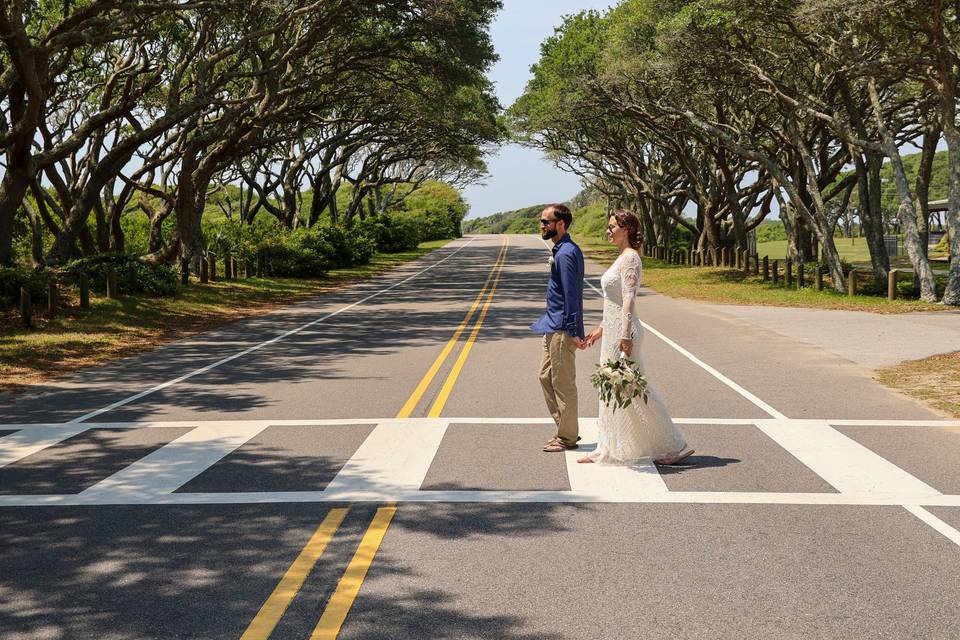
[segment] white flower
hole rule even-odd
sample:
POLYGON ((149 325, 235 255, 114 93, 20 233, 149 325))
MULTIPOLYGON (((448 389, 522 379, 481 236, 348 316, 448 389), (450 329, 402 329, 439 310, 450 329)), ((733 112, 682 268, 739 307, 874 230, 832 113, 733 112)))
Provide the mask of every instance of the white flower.
POLYGON ((555 260, 553 256, 552 256, 548 258, 548 265, 552 268, 555 262, 555 260))

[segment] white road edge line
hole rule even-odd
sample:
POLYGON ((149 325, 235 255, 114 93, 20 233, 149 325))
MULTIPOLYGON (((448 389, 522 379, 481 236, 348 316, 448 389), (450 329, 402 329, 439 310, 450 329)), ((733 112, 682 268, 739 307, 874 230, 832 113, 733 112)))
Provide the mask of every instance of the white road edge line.
POLYGON ((477 237, 473 237, 447 256, 424 269, 392 285, 365 297, 360 300, 305 324, 211 364, 158 385, 102 408, 69 421, 69 423, 79 423, 135 401, 161 390, 208 371, 274 343, 364 303, 417 277, 444 262, 475 241, 477 237))
MULTIPOLYGON (((789 418, 783 414, 712 367, 699 359, 681 346, 647 323, 640 320, 642 326, 685 357, 703 369, 759 408, 774 418, 783 420, 789 418)), ((584 282, 596 293, 602 297, 603 293, 584 276, 584 282)), ((550 249, 549 245, 543 240, 545 246, 550 249)))
POLYGON ((960 546, 960 531, 951 526, 922 507, 914 505, 903 505, 905 509, 922 521, 940 533, 956 545, 960 546))

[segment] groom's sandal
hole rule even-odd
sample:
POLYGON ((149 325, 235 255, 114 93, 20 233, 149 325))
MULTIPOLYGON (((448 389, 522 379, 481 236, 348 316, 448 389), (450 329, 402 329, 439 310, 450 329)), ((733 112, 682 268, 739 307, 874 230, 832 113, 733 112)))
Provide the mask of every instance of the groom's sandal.
POLYGON ((544 452, 562 452, 568 450, 580 448, 576 443, 570 444, 565 443, 557 437, 546 444, 543 449, 544 452))

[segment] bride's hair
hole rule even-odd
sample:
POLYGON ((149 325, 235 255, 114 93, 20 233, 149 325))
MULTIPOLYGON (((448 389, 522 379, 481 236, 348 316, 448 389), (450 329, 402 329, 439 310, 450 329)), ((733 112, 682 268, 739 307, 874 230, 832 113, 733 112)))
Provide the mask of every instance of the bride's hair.
POLYGON ((629 242, 631 247, 638 250, 643 245, 644 239, 642 230, 639 219, 636 214, 631 211, 624 209, 614 209, 610 215, 614 217, 618 226, 627 230, 629 242))

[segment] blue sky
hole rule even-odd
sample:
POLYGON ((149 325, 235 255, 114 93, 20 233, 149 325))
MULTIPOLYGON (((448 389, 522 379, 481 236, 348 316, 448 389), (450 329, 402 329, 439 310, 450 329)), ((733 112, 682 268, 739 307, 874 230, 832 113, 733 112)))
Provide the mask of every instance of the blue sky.
MULTIPOLYGON (((539 60, 539 44, 552 34, 564 15, 574 14, 586 9, 607 9, 615 0, 504 0, 504 7, 492 26, 491 35, 500 60, 489 75, 496 85, 496 92, 503 106, 507 107, 521 95, 529 77, 529 67, 539 60)), ((464 190, 464 197, 470 206, 468 217, 479 217, 540 203, 568 200, 580 190, 579 177, 556 168, 536 151, 509 144, 502 148, 498 154, 487 159, 490 174, 482 185, 473 185, 464 190)))

